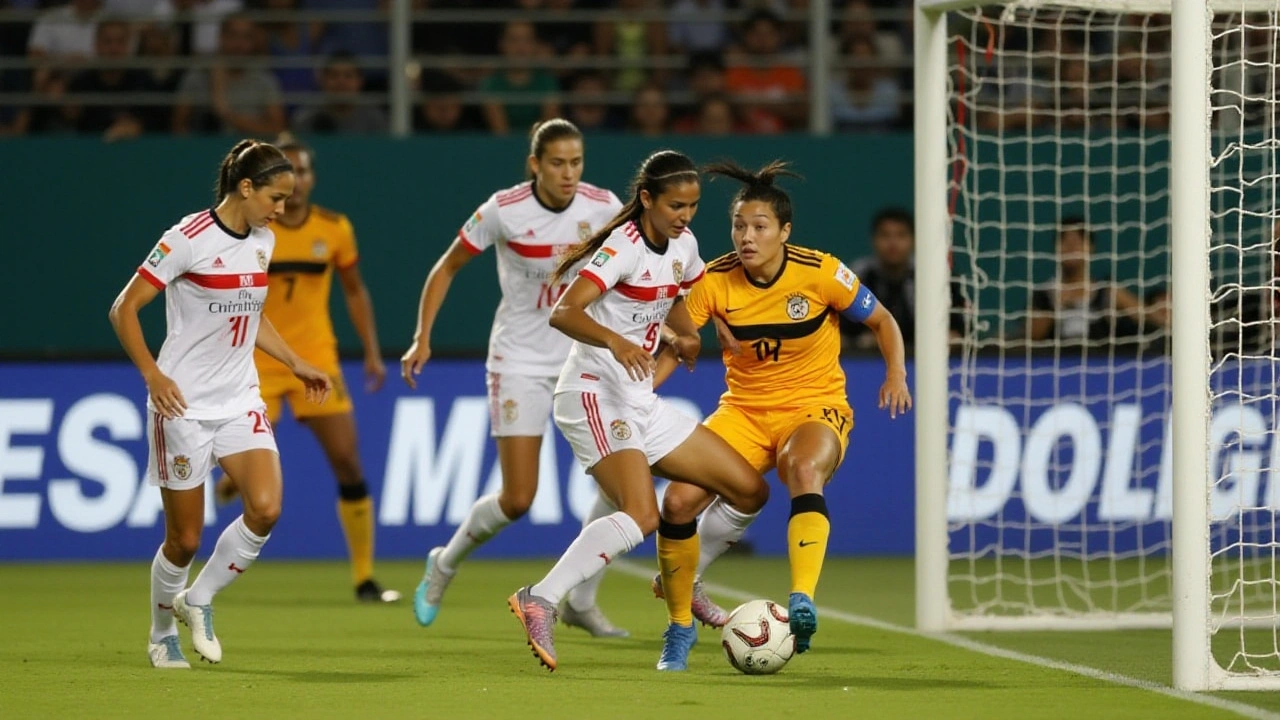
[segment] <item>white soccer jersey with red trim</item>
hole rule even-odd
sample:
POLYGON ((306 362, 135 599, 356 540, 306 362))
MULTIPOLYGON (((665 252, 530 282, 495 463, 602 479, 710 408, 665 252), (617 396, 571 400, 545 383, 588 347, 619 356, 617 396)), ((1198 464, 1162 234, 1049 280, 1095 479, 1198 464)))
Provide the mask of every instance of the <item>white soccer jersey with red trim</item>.
POLYGON ((554 210, 542 205, 530 181, 496 193, 480 206, 459 232, 459 238, 468 249, 477 254, 495 245, 498 275, 502 296, 493 321, 486 367, 491 372, 553 377, 558 374, 570 347, 570 339, 548 326, 550 311, 566 287, 571 274, 554 288, 548 282, 560 256, 574 245, 588 238, 616 216, 622 205, 612 192, 580 182, 575 198, 563 210, 554 210))
MULTIPOLYGON (((704 271, 695 236, 688 230, 660 250, 647 240, 635 222, 627 222, 612 233, 578 274, 594 282, 604 294, 586 309, 592 318, 648 351, 655 351, 659 343, 662 325, 677 296, 700 279, 704 271)), ((559 378, 557 392, 575 390, 639 401, 653 393, 652 378, 634 381, 608 349, 575 342, 559 378)))
POLYGON ((273 233, 267 228, 251 228, 247 235, 237 235, 224 226, 209 209, 185 217, 164 234, 137 273, 165 294, 167 333, 157 361, 162 372, 175 381, 187 403, 186 418, 201 420, 228 419, 262 405, 253 352, 267 290, 267 270, 275 242, 273 233))

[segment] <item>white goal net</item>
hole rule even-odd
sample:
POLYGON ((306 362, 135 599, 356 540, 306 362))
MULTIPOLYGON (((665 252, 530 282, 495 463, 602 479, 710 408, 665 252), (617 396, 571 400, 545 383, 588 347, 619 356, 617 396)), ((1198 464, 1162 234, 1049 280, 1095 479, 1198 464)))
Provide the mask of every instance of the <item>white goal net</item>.
POLYGON ((1170 432, 1172 293, 1201 294, 1210 312, 1210 417, 1205 419, 1209 467, 1203 487, 1182 490, 1209 494, 1210 628, 1214 658, 1231 675, 1280 674, 1280 602, 1275 509, 1280 507, 1280 439, 1276 438, 1280 292, 1272 289, 1280 264, 1274 239, 1280 231, 1277 55, 1280 44, 1276 10, 1257 13, 1258 1, 1214 2, 1208 91, 1205 115, 1210 128, 1210 288, 1170 286, 1170 107, 1173 48, 1168 1, 1022 2, 947 12, 947 127, 952 273, 964 292, 966 331, 955 343, 949 367, 950 460, 946 502, 949 549, 946 591, 949 628, 1161 627, 1170 624, 1174 490, 1170 432))

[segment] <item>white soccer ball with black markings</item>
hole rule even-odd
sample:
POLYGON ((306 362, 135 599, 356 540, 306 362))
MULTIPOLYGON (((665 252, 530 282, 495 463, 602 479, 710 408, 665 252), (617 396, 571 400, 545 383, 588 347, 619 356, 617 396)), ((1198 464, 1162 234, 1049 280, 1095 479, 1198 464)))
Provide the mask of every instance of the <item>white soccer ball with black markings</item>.
POLYGON ((790 630, 788 611, 786 607, 765 599, 756 599, 740 605, 731 612, 722 632, 722 646, 729 663, 738 670, 749 675, 763 675, 776 673, 784 667, 794 654, 795 642, 790 630))

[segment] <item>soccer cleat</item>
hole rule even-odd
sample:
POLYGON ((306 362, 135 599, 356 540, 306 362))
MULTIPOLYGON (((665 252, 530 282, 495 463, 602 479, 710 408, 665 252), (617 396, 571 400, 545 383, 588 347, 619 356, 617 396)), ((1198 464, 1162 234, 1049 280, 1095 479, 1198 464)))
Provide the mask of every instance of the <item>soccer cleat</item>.
POLYGON ((791 632, 795 639, 795 650, 797 654, 805 652, 810 649, 810 641, 817 629, 817 616, 816 609, 811 598, 804 593, 792 592, 789 598, 789 621, 791 632))
POLYGON ((355 588, 355 597, 358 602, 373 603, 393 603, 397 602, 402 598, 401 593, 395 590, 384 590, 374 579, 370 578, 359 585, 355 588))
POLYGON ((631 635, 627 630, 614 626, 596 605, 582 611, 576 610, 566 601, 561 607, 560 616, 565 625, 584 629, 594 637, 626 638, 631 635))
POLYGON ((187 604, 187 590, 176 595, 173 602, 173 611, 176 618, 191 629, 193 645, 196 651, 204 660, 216 664, 222 660, 222 649, 213 629, 213 613, 211 605, 196 606, 187 604))
POLYGON ((656 667, 660 671, 684 671, 688 669, 688 656, 697 639, 697 632, 693 626, 683 626, 672 622, 663 635, 664 643, 661 655, 656 667))
POLYGON ((554 605, 530 593, 527 585, 508 598, 508 606, 523 626, 529 646, 542 665, 546 666, 551 672, 557 668, 557 660, 554 645, 554 628, 558 613, 554 605))
POLYGON ((190 664, 183 654, 177 634, 163 637, 159 643, 148 643, 148 654, 152 667, 160 669, 190 669, 190 664))
MULTIPOLYGON (((710 599, 706 592, 702 581, 699 579, 694 582, 692 605, 692 613, 696 619, 704 625, 714 628, 721 628, 728 622, 728 612, 723 609, 710 599)), ((651 588, 656 598, 663 599, 664 595, 661 580, 661 573, 654 577, 651 588)))
POLYGON ((430 551, 427 557, 425 572, 414 593, 414 614, 419 625, 425 627, 430 626, 436 617, 442 597, 454 575, 445 573, 438 563, 438 557, 444 551, 444 546, 438 546, 430 551))

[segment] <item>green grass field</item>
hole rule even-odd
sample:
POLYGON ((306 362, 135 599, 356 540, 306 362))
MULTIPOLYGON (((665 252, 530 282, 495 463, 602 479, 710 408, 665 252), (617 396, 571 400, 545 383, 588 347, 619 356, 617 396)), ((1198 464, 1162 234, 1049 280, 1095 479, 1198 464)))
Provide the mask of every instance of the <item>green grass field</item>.
MULTIPOLYGON (((654 670, 665 620, 664 608, 648 591, 649 558, 633 558, 633 565, 615 569, 604 584, 600 601, 612 618, 634 634, 627 640, 593 640, 580 631, 562 627, 557 636, 560 670, 550 675, 533 658, 504 602, 509 592, 544 573, 551 561, 469 562, 453 585, 435 627, 419 629, 408 605, 357 606, 349 596, 345 564, 264 561, 218 598, 216 621, 225 659, 217 667, 201 663, 189 671, 153 671, 146 659, 148 564, 0 565, 0 718, 124 717, 139 718, 307 717, 312 718, 762 718, 923 718, 1040 719, 1280 717, 1280 693, 1224 693, 1191 700, 1164 689, 1170 678, 1169 632, 971 634, 945 642, 902 631, 912 623, 911 562, 905 559, 829 559, 818 600, 824 611, 812 653, 797 657, 777 676, 740 676, 722 659, 717 632, 703 629, 688 673, 660 674, 654 670), (1060 668, 1074 663, 1097 670, 1092 678, 1060 668)), ((785 600, 788 573, 783 559, 726 558, 713 569, 718 598, 727 605, 758 596, 785 600)), ((418 563, 383 563, 379 575, 387 585, 410 593, 421 571, 418 563)), ((184 627, 183 644, 194 659, 184 627)))

